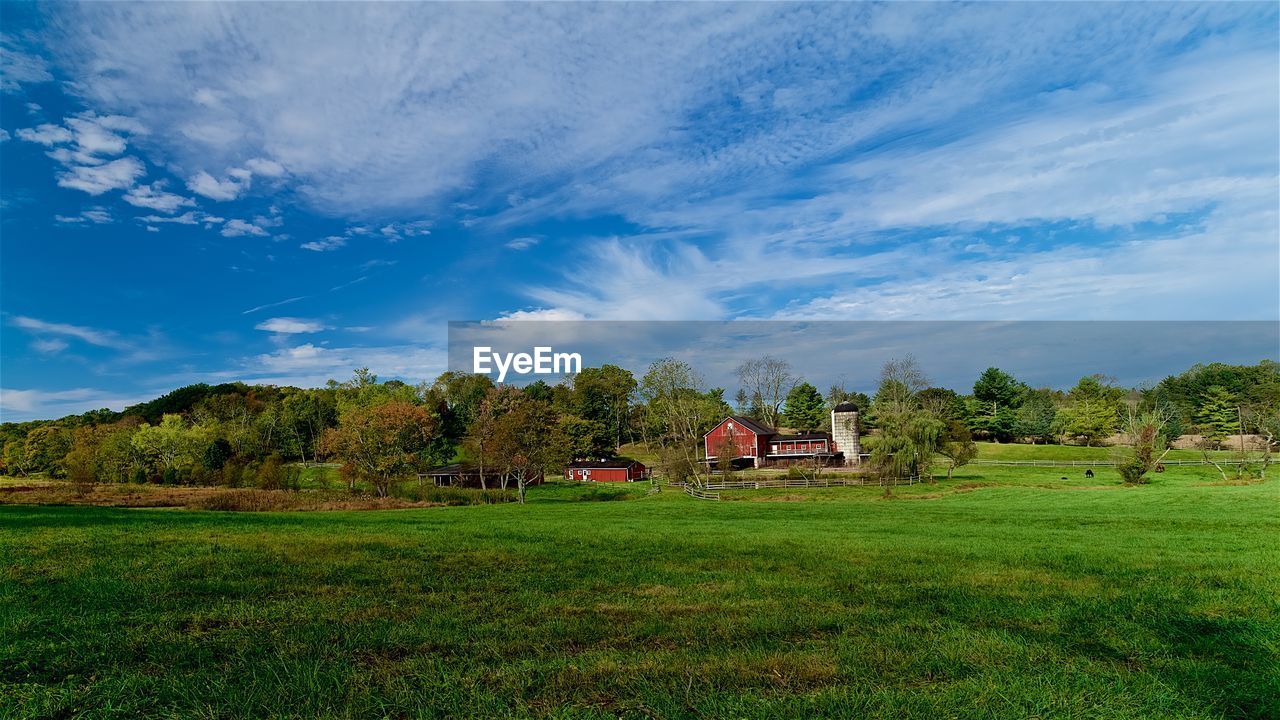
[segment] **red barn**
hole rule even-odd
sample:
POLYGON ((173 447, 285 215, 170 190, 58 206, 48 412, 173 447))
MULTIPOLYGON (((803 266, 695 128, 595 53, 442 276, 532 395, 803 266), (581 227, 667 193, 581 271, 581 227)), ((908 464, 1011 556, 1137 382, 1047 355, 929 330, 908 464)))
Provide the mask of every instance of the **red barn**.
POLYGON ((565 471, 565 477, 569 480, 597 482, 632 482, 645 479, 647 475, 645 466, 637 461, 624 458, 612 460, 590 461, 575 461, 567 465, 565 471))
POLYGON ((704 436, 704 449, 708 460, 714 460, 724 451, 728 450, 734 458, 747 458, 757 465, 761 464, 769 453, 769 441, 776 435, 776 431, 748 418, 740 416, 730 416, 716 426, 704 436))
POLYGON ((825 464, 842 459, 843 455, 835 445, 830 434, 823 432, 783 435, 774 429, 742 416, 730 416, 716 426, 704 436, 704 448, 708 462, 715 463, 723 453, 728 453, 735 466, 752 465, 759 467, 767 464, 782 465, 804 460, 815 459, 825 464))

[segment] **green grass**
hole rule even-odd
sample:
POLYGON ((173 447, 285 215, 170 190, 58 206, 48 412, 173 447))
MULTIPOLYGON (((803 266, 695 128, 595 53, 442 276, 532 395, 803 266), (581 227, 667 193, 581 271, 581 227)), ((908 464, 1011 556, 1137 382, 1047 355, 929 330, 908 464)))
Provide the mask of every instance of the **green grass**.
POLYGON ((358 513, 235 513, 24 506, 0 509, 0 717, 413 717, 914 718, 973 717, 1258 718, 1280 714, 1280 484, 1214 485, 1213 469, 1173 468, 1146 487, 1122 487, 1109 470, 1089 481, 1053 469, 970 468, 949 482, 905 488, 886 501, 875 487, 746 492, 737 502, 696 501, 669 489, 650 497, 644 484, 617 487, 553 484, 532 490, 533 503, 358 513))

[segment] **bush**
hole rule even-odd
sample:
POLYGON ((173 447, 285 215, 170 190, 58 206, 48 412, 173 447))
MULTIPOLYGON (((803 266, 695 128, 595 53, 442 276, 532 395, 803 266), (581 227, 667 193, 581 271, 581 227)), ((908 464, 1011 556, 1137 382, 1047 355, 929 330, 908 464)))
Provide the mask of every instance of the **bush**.
POLYGON ((390 495, 394 497, 415 502, 427 502, 453 506, 491 504, 512 502, 517 499, 515 492, 511 490, 491 489, 487 490, 451 487, 438 487, 434 485, 425 485, 421 487, 411 483, 393 484, 390 495))
POLYGON ((234 461, 227 461, 221 469, 221 484, 226 487, 233 488, 240 487, 244 469, 243 465, 234 461))
POLYGON ((274 454, 265 459, 258 467, 256 472, 257 486, 264 490, 290 490, 297 491, 300 487, 300 469, 293 465, 286 465, 278 454, 274 454))
POLYGON ((265 490, 241 489, 232 491, 219 492, 197 501, 193 506, 198 509, 221 511, 262 511, 290 509, 290 504, 286 502, 288 498, 279 493, 265 490))
POLYGON ((697 469, 685 454, 677 448, 662 448, 659 452, 659 462, 667 481, 673 483, 687 483, 695 478, 697 469))

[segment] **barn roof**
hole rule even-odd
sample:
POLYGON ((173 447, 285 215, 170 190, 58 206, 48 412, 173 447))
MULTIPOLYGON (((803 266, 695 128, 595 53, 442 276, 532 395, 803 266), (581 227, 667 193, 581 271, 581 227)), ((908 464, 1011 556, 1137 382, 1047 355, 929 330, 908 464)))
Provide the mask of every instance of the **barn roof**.
POLYGON ((820 432, 815 433, 808 433, 781 435, 772 438, 771 442, 786 441, 811 440, 823 439, 828 441, 831 437, 826 433, 820 432))
POLYGON ((567 464, 566 468, 581 468, 604 469, 609 468, 626 469, 638 464, 638 461, 626 458, 617 458, 610 460, 576 460, 567 464))
POLYGON ((732 420, 758 435, 773 435, 777 434, 777 430, 768 427, 748 417, 733 415, 725 419, 732 420))
POLYGON ((431 469, 422 474, 429 476, 445 476, 478 473, 480 469, 476 465, 460 463, 451 464, 431 469))

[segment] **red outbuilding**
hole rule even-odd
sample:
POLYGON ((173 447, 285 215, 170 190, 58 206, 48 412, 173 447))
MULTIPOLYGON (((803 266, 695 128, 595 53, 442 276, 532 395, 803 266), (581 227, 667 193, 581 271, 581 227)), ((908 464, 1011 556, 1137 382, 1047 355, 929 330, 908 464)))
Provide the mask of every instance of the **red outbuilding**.
POLYGON ((632 482, 645 479, 648 475, 645 466, 637 461, 624 458, 610 460, 580 460, 569 463, 565 468, 565 479, 586 482, 632 482))

